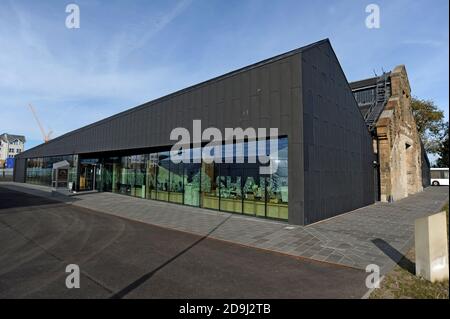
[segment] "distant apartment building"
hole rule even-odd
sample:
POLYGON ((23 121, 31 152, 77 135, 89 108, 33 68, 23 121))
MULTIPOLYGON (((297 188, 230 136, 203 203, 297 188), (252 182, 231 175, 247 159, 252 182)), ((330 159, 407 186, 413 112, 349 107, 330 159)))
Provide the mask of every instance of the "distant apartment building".
POLYGON ((23 152, 24 150, 25 136, 19 135, 15 135, 6 133, 0 134, 0 167, 4 167, 5 163, 10 159, 23 152))

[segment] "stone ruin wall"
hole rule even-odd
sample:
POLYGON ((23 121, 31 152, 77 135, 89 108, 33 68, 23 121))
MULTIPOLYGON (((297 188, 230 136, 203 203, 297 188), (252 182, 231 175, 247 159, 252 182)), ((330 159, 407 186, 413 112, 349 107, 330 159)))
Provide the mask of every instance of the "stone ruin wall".
POLYGON ((377 135, 377 146, 379 154, 380 172, 381 201, 398 200, 423 190, 422 183, 422 163, 420 139, 412 112, 410 88, 405 66, 398 66, 391 73, 391 90, 392 94, 386 106, 377 123, 376 129, 377 135))

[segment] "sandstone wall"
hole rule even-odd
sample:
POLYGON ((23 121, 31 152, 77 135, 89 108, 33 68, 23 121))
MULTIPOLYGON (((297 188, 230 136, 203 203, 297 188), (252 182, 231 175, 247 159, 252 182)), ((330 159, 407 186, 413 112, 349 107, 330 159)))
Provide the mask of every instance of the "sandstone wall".
POLYGON ((398 200, 423 190, 422 183, 422 152, 419 135, 416 126, 411 107, 411 100, 410 87, 405 67, 403 65, 395 68, 391 73, 391 90, 392 94, 386 106, 377 123, 376 129, 377 137, 380 167, 380 175, 381 201, 398 200))

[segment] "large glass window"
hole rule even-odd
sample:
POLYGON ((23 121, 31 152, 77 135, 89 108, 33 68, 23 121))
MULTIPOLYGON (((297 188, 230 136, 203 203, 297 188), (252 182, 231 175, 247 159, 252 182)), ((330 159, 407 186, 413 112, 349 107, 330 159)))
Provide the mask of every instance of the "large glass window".
POLYGON ((168 152, 158 153, 157 181, 157 200, 168 201, 169 197, 170 173, 170 153, 168 152))
POLYGON ((242 213, 242 187, 241 183, 242 169, 242 164, 228 163, 222 163, 224 164, 219 164, 220 168, 220 186, 219 184, 220 192, 220 210, 238 213, 242 213))
POLYGON ((43 164, 41 172, 41 181, 43 185, 51 185, 52 171, 53 162, 54 163, 58 161, 59 160, 52 157, 48 158, 44 158, 43 160, 43 164))
POLYGON ((131 195, 136 197, 145 198, 145 190, 146 160, 146 155, 135 155, 129 157, 128 162, 129 184, 131 189, 131 195))
POLYGON ((202 162, 201 179, 201 204, 203 208, 219 209, 219 199, 220 195, 219 190, 219 164, 209 163, 202 162))
POLYGON ((146 198, 147 194, 147 178, 152 176, 148 174, 147 167, 148 163, 147 158, 148 156, 144 154, 135 155, 120 157, 113 157, 104 159, 101 166, 102 188, 104 190, 142 198, 146 198))
POLYGON ((192 149, 188 151, 189 155, 192 160, 190 163, 184 163, 184 204, 191 206, 200 206, 200 197, 201 175, 201 154, 198 149, 192 150, 192 149))
POLYGON ((120 157, 118 157, 112 159, 112 192, 116 192, 116 193, 120 192, 121 184, 121 183, 122 162, 120 157))
POLYGON ((245 163, 243 171, 243 194, 244 200, 243 205, 243 213, 249 215, 254 215, 264 217, 266 213, 265 208, 266 179, 264 176, 260 176, 259 171, 259 164, 245 163))
POLYGON ((134 186, 134 173, 130 166, 130 157, 126 156, 121 158, 120 168, 119 173, 120 171, 118 189, 119 193, 127 195, 131 195, 131 188, 133 184, 134 186))
POLYGON ((26 182, 31 183, 51 186, 53 164, 63 160, 69 161, 70 165, 68 181, 80 182, 80 190, 84 175, 86 184, 88 179, 82 172, 82 164, 86 162, 99 168, 96 172, 96 188, 100 191, 110 191, 137 197, 152 199, 248 215, 288 220, 288 138, 279 138, 277 149, 272 149, 269 141, 258 143, 254 141, 229 145, 222 147, 222 163, 206 163, 201 160, 201 149, 188 149, 183 156, 190 160, 179 163, 173 163, 170 158, 170 152, 165 152, 117 157, 108 157, 97 159, 94 164, 85 159, 80 159, 79 179, 76 181, 77 175, 78 157, 70 156, 63 156, 27 159, 26 182), (260 168, 268 164, 261 164, 257 158, 250 158, 249 154, 252 149, 257 155, 257 147, 265 146, 265 155, 275 169, 271 174, 262 174, 260 168))
POLYGON ((288 219, 288 144, 287 138, 278 139, 278 150, 270 150, 270 161, 277 166, 274 166, 277 168, 274 173, 268 175, 266 187, 267 191, 267 212, 266 216, 271 218, 288 219))
POLYGON ((183 163, 173 163, 171 160, 170 165, 170 174, 169 201, 171 202, 178 203, 182 204, 183 202, 184 184, 183 186, 184 181, 183 174, 184 172, 183 163))
POLYGON ((158 158, 158 154, 156 153, 151 153, 153 154, 149 154, 149 157, 147 163, 147 193, 146 197, 149 199, 157 199, 156 195, 157 189, 157 178, 158 158))
POLYGON ((71 187, 74 190, 76 187, 77 182, 78 184, 77 175, 78 155, 74 155, 73 158, 73 162, 71 162, 71 165, 68 170, 68 182, 71 187))
POLYGON ((243 213, 247 215, 254 215, 264 217, 266 216, 266 206, 265 202, 266 196, 266 177, 260 175, 260 167, 261 165, 257 159, 249 157, 249 151, 251 152, 252 156, 257 155, 257 141, 250 141, 244 144, 244 165, 242 178, 243 180, 243 213))
POLYGON ((113 179, 114 181, 113 174, 114 172, 113 167, 113 163, 118 160, 116 159, 118 158, 103 158, 101 166, 99 170, 100 180, 99 178, 97 184, 97 188, 99 191, 103 191, 112 192, 113 190, 113 179))
POLYGON ((67 161, 70 166, 69 171, 74 169, 74 164, 73 155, 68 155, 64 156, 58 156, 38 158, 33 158, 27 159, 26 176, 26 182, 28 183, 41 185, 48 186, 52 186, 52 178, 53 164, 63 161, 67 161))

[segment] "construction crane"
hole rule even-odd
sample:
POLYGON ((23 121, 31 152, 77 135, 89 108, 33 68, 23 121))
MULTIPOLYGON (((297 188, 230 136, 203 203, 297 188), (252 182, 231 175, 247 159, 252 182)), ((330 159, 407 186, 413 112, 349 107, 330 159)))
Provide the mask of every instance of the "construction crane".
POLYGON ((46 132, 38 117, 35 109, 32 105, 30 102, 28 105, 38 125, 42 135, 45 143, 46 143, 51 139, 50 137, 53 132, 50 129, 47 134, 46 132))

